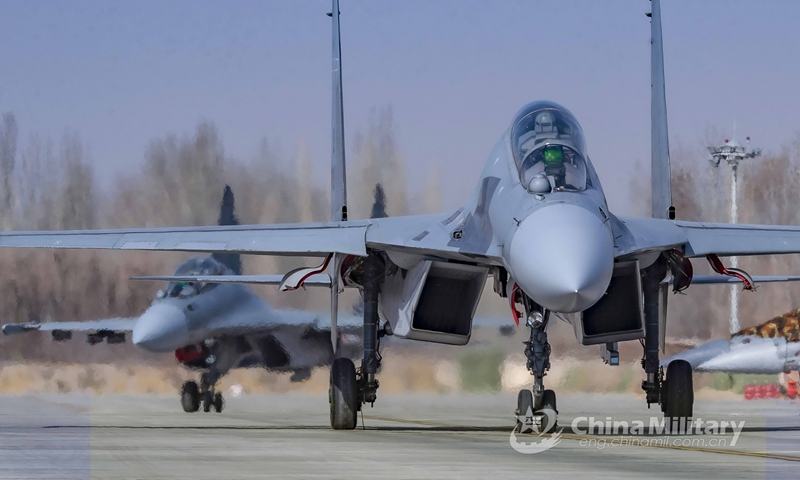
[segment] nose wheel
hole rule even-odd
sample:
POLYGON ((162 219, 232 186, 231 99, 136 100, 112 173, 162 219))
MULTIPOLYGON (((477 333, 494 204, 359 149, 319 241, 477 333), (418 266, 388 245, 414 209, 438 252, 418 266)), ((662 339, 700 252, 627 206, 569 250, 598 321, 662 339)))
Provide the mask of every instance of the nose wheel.
POLYGON ((211 381, 213 376, 205 372, 201 378, 201 382, 199 386, 195 381, 188 381, 183 384, 181 391, 181 404, 185 412, 190 413, 197 412, 202 405, 203 412, 208 412, 213 411, 217 413, 223 412, 224 404, 224 399, 221 392, 215 392, 215 383, 211 381))
POLYGON ((204 412, 210 412, 213 408, 213 411, 220 414, 224 406, 224 400, 220 392, 207 391, 203 397, 203 408, 204 412))
POLYGON ((192 381, 188 381, 183 384, 181 391, 181 403, 184 411, 188 413, 196 412, 199 408, 200 404, 200 399, 199 388, 196 382, 192 381))

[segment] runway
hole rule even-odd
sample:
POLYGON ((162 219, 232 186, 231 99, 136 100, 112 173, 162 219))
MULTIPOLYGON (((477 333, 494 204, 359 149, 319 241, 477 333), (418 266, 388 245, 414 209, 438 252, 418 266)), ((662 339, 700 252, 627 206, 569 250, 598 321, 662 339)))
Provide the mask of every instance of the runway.
MULTIPOLYGON (((670 439, 667 445, 612 445, 619 435, 584 435, 586 421, 571 425, 576 416, 648 421, 650 415, 661 416, 657 406, 648 411, 642 398, 632 395, 601 395, 576 394, 559 397, 561 441, 551 449, 534 454, 517 453, 510 444, 515 396, 507 394, 444 395, 424 394, 381 395, 374 408, 366 407, 363 423, 356 431, 336 432, 329 430, 326 395, 291 394, 248 396, 228 399, 224 413, 182 413, 177 396, 119 396, 35 395, 0 397, 0 478, 190 478, 194 479, 301 478, 521 478, 536 475, 589 475, 593 478, 795 478, 800 465, 800 404, 781 400, 743 401, 697 401, 694 417, 746 423, 735 446, 731 446, 732 435, 652 436, 647 440, 670 439)), ((545 438, 527 435, 519 437, 526 441, 545 438)))

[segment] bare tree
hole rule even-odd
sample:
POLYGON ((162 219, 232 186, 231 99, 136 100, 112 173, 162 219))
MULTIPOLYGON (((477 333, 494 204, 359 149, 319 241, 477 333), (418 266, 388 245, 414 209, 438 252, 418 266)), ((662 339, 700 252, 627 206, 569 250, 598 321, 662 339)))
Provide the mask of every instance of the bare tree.
POLYGON ((353 193, 350 203, 349 210, 353 218, 365 218, 370 214, 370 205, 369 199, 375 184, 381 183, 386 193, 388 209, 395 215, 408 215, 407 175, 406 166, 396 141, 392 107, 387 106, 372 111, 370 122, 366 135, 359 132, 355 137, 355 159, 351 176, 353 193))
POLYGON ((384 218, 388 216, 386 209, 386 196, 383 189, 382 185, 380 183, 376 183, 374 191, 374 201, 371 213, 369 218, 384 218))
POLYGON ((10 112, 6 112, 3 117, 3 125, 0 131, 0 175, 2 175, 3 189, 3 207, 4 221, 9 222, 8 216, 11 210, 12 202, 12 176, 16 162, 18 127, 14 114, 10 112))

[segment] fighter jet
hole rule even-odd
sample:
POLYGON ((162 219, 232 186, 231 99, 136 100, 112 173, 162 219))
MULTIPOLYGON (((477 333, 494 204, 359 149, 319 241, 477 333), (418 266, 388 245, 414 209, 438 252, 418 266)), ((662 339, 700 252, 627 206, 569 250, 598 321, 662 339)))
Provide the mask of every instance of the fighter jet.
MULTIPOLYGON (((181 389, 181 402, 185 412, 195 412, 202 406, 204 411, 222 412, 224 399, 215 389, 218 379, 232 369, 254 367, 291 373, 293 381, 302 381, 309 377, 313 368, 330 365, 333 353, 329 330, 318 328, 314 314, 300 311, 274 309, 254 293, 250 287, 241 283, 278 283, 282 277, 241 276, 241 262, 238 254, 216 252, 208 257, 193 257, 178 266, 165 289, 159 290, 151 306, 138 318, 118 318, 93 321, 7 324, 2 327, 3 333, 10 335, 34 331, 49 331, 55 341, 71 340, 73 332, 85 332, 90 345, 105 341, 111 344, 124 343, 128 332, 137 347, 149 352, 174 353, 177 361, 188 368, 200 371, 200 382, 187 381, 181 389), (203 276, 225 276, 228 283, 214 283, 204 280, 203 276)), ((236 225, 233 191, 226 185, 221 206, 220 225, 236 225)), ((314 283, 330 284, 325 275, 315 279, 306 279, 314 283)), ((356 332, 350 332, 346 339, 357 338, 356 332)), ((145 280, 158 280, 160 277, 141 277, 145 280)))
MULTIPOLYGON (((285 273, 279 288, 286 291, 308 285, 310 280, 327 272, 330 281, 332 346, 336 349, 338 296, 342 288, 359 288, 364 299, 362 351, 359 370, 351 359, 338 356, 331 365, 329 394, 331 427, 335 429, 354 429, 358 410, 378 399, 379 339, 383 334, 418 341, 464 346, 470 339, 474 314, 486 281, 491 276, 496 294, 509 299, 511 317, 531 329, 525 350, 534 385, 518 393, 517 416, 531 412, 537 419, 557 410, 554 390, 545 389, 543 379, 551 364, 546 330, 552 318, 564 317, 573 324, 578 343, 602 346, 603 357, 614 364, 617 341, 643 341, 646 402, 659 404, 670 421, 688 421, 693 412, 692 366, 684 360, 674 360, 663 370, 659 360, 659 345, 663 344, 669 284, 675 292, 690 287, 692 278, 691 258, 707 259, 720 277, 732 276, 752 290, 752 279, 743 271, 727 268, 719 257, 800 253, 800 228, 788 226, 738 225, 680 221, 672 204, 660 2, 652 0, 651 27, 651 169, 652 209, 650 218, 620 217, 609 210, 598 174, 592 164, 582 126, 568 109, 552 101, 535 101, 522 107, 501 130, 472 195, 459 207, 443 214, 351 220, 347 216, 344 127, 338 0, 332 0, 332 110, 331 222, 213 227, 0 233, 0 247, 121 249, 249 253, 265 255, 319 257, 322 264, 285 273)), ((227 282, 232 276, 225 275, 178 276, 170 281, 227 282)), ((541 63, 559 61, 539 56, 541 63)))
POLYGON ((787 373, 797 370, 800 365, 800 309, 783 314, 757 326, 744 329, 732 335, 730 339, 715 340, 685 351, 664 360, 662 365, 674 360, 685 360, 697 371, 716 371, 732 373, 759 373, 768 374, 787 373))

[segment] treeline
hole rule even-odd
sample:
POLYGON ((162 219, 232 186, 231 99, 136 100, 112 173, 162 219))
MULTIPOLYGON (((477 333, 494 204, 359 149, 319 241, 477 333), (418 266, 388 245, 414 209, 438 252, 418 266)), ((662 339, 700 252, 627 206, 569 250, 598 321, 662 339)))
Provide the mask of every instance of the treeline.
MULTIPOLYGON (((21 140, 17 120, 11 112, 4 115, 0 136, 0 225, 3 230, 45 230, 214 225, 217 221, 223 188, 230 184, 236 197, 236 213, 242 224, 326 221, 329 216, 328 158, 312 161, 301 142, 292 156, 286 158, 265 139, 257 147, 257 152, 250 160, 227 156, 218 131, 213 122, 201 122, 191 134, 168 134, 152 140, 145 148, 141 170, 117 178, 112 185, 97 185, 93 164, 111 159, 92 159, 78 132, 69 131, 59 140, 33 135, 21 140), (323 187, 314 182, 319 176, 327 180, 323 187), (315 169, 323 169, 326 175, 315 176, 315 169)), ((190 255, 184 253, 20 250, 0 250, 0 323, 54 320, 80 320, 137 315, 147 308, 160 284, 127 281, 130 276, 148 274, 167 274, 190 255)), ((422 192, 414 192, 414 201, 409 201, 406 165, 396 141, 391 106, 374 110, 368 130, 355 134, 354 155, 348 159, 348 183, 351 218, 368 218, 372 212, 375 184, 381 183, 385 192, 385 210, 388 215, 438 212, 442 206, 435 174, 422 192)), ((261 289, 275 305, 324 310, 327 296, 308 292, 277 296, 273 289, 261 289)), ((4 340, 2 358, 48 358, 50 347, 44 348, 36 340, 13 338, 4 340)), ((305 260, 249 256, 244 258, 245 273, 275 273, 285 271, 305 260)), ((82 341, 73 341, 71 349, 85 354, 82 341)))
MULTIPOLYGON (((797 186, 800 179, 800 134, 794 140, 774 153, 766 153, 760 158, 745 160, 738 168, 738 223, 800 225, 800 190, 797 186)), ((671 160, 673 173, 672 184, 673 199, 677 212, 677 218, 683 220, 728 223, 730 219, 730 202, 731 168, 723 163, 715 168, 709 163, 710 155, 706 147, 719 144, 727 137, 715 129, 708 129, 704 140, 689 145, 681 144, 672 150, 671 160)), ((730 286, 697 286, 689 287, 685 295, 677 295, 670 298, 667 336, 678 337, 720 338, 729 334, 730 286)), ((800 307, 800 283, 774 283, 761 285, 756 292, 739 292, 739 319, 742 327, 757 325, 775 316, 800 307)), ((753 275, 800 275, 800 254, 768 257, 739 257, 739 266, 753 275)), ((649 215, 649 189, 645 190, 641 181, 633 180, 631 189, 635 204, 642 205, 641 215, 649 215)), ((696 275, 712 273, 705 259, 694 259, 693 264, 696 275)), ((647 171, 640 169, 639 175, 649 175, 647 171)), ((722 258, 725 264, 730 265, 729 259, 722 258)))

